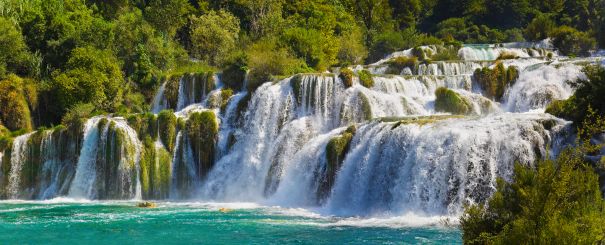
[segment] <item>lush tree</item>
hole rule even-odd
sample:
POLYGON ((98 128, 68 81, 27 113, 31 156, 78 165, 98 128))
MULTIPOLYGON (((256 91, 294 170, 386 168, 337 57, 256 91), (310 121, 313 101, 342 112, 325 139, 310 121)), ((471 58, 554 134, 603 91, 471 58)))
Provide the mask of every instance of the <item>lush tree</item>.
POLYGON ((111 52, 107 51, 98 50, 92 47, 74 49, 66 65, 66 69, 63 73, 55 72, 53 75, 54 83, 57 93, 57 101, 64 111, 74 105, 80 103, 92 103, 97 109, 109 111, 114 111, 122 101, 124 81, 119 65, 119 61, 115 58, 111 52))
POLYGON ((239 34, 240 29, 239 24, 239 20, 234 16, 228 12, 222 10, 220 11, 211 11, 199 17, 191 16, 191 32, 190 32, 193 48, 193 56, 208 62, 213 65, 219 65, 225 62, 225 58, 229 56, 229 54, 235 47, 239 34))
POLYGON ((5 76, 7 72, 13 72, 22 75, 28 74, 32 67, 28 67, 30 63, 29 61, 32 57, 28 50, 23 37, 19 29, 15 26, 13 22, 5 18, 0 17, 0 78, 5 76))
POLYGON ((552 41, 554 46, 565 55, 571 55, 575 56, 580 55, 587 55, 589 51, 593 50, 596 46, 596 40, 587 33, 579 31, 572 27, 566 26, 562 26, 555 29, 551 32, 552 41))
POLYGON ((551 31, 555 28, 555 24, 553 20, 547 15, 542 14, 535 17, 528 25, 525 29, 525 37, 529 40, 533 41, 537 41, 542 40, 548 38, 551 31))
POLYGON ((145 19, 149 21, 156 29, 164 33, 169 37, 175 37, 177 30, 184 26, 187 22, 188 15, 193 10, 188 0, 149 0, 144 10, 145 19))
POLYGON ((389 3, 392 8, 393 17, 397 24, 399 29, 404 29, 416 26, 417 22, 420 17, 422 9, 422 4, 420 0, 389 0, 389 3))

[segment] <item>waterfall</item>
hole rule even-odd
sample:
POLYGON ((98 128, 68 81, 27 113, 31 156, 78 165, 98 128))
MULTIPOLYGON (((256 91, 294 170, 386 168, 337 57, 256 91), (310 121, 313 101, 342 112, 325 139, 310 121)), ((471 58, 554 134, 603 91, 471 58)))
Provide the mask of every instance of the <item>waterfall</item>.
MULTIPOLYGON (((10 149, 0 153, 0 197, 12 199, 47 199, 64 196, 87 199, 159 199, 231 202, 250 202, 291 207, 310 207, 322 214, 344 216, 374 216, 414 214, 429 216, 459 215, 465 203, 483 203, 496 190, 496 177, 511 178, 513 163, 531 164, 544 157, 557 155, 559 149, 571 141, 570 123, 542 112, 552 100, 567 99, 575 90, 565 82, 584 77, 582 64, 600 62, 600 57, 572 59, 564 57, 543 58, 550 50, 548 46, 518 43, 498 45, 468 45, 457 51, 462 60, 425 62, 393 72, 387 59, 414 54, 412 49, 395 53, 374 65, 353 67, 356 74, 348 85, 336 73, 303 74, 265 83, 254 91, 242 91, 223 98, 226 87, 216 74, 206 73, 176 75, 163 82, 154 98, 152 113, 132 114, 124 117, 99 116, 88 119, 83 125, 39 131, 14 138, 10 149), (505 67, 514 66, 519 69, 519 78, 507 86, 499 103, 486 97, 474 75, 476 69, 495 66, 500 61, 505 67), (468 109, 465 115, 453 115, 436 111, 436 89, 447 87, 468 109), (512 52, 524 58, 494 61, 501 52, 512 52), (362 83, 358 75, 363 69, 372 72, 372 84, 362 83)), ((443 51, 443 46, 420 47, 426 53, 443 51)))
POLYGON ((156 114, 165 109, 168 108, 167 101, 165 95, 165 91, 167 82, 164 82, 160 87, 154 98, 152 106, 152 112, 156 114))
POLYGON ((140 172, 139 165, 141 144, 137 138, 137 133, 122 120, 118 118, 108 118, 99 116, 88 120, 85 125, 83 134, 84 136, 81 150, 74 179, 69 191, 69 196, 75 198, 107 199, 114 198, 130 198, 141 199, 140 172))
POLYGON ((20 187, 21 183, 22 169, 24 165, 27 158, 26 154, 28 154, 28 147, 27 142, 32 134, 31 133, 16 137, 14 140, 11 155, 11 167, 9 177, 8 194, 9 198, 14 199, 20 198, 20 187))
POLYGON ((87 198, 92 196, 92 185, 96 177, 96 172, 94 168, 94 163, 96 162, 99 134, 100 129, 97 126, 102 117, 96 117, 87 121, 84 127, 83 136, 84 134, 83 142, 77 165, 76 174, 69 191, 69 196, 79 198, 87 198))
POLYGON ((571 63, 561 63, 554 65, 543 65, 536 69, 529 70, 521 73, 514 85, 506 91, 504 97, 506 110, 513 112, 522 112, 534 109, 544 109, 548 104, 554 100, 566 99, 573 94, 573 90, 567 82, 580 78, 585 78, 585 76, 581 71, 581 67, 571 63))

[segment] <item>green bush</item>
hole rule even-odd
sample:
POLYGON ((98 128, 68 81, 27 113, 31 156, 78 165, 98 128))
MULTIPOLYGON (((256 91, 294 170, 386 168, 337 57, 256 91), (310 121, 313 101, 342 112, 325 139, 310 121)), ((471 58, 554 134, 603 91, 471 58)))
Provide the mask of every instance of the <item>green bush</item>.
POLYGON ((505 52, 501 52, 497 58, 497 60, 503 60, 512 59, 516 59, 520 57, 517 54, 510 52, 503 51, 505 52))
POLYGON ((277 40, 271 39, 264 39, 251 45, 247 51, 249 73, 248 78, 248 91, 253 91, 265 82, 271 81, 274 75, 281 75, 286 76, 298 73, 311 71, 309 70, 304 61, 296 58, 285 48, 279 46, 277 40))
POLYGON ((472 104, 465 98, 461 96, 453 90, 448 89, 444 87, 439 87, 435 92, 436 99, 435 102, 435 110, 439 112, 446 112, 454 114, 464 115, 472 113, 472 104))
POLYGON ((365 87, 370 88, 374 86, 374 82, 372 74, 367 70, 362 70, 358 72, 359 79, 361 83, 361 85, 365 87))
POLYGON ((221 81, 229 88, 237 91, 241 90, 244 84, 246 78, 247 72, 247 63, 246 59, 243 55, 238 57, 233 61, 228 64, 221 74, 221 81))
POLYGON ((353 84, 353 80, 354 74, 352 70, 348 68, 342 68, 340 72, 339 77, 342 81, 345 88, 348 88, 352 86, 353 84))
POLYGON ((562 26, 555 29, 551 32, 552 41, 554 46, 563 54, 571 56, 585 55, 589 55, 589 51, 593 50, 596 46, 596 40, 587 33, 579 31, 571 27, 567 26, 562 26))
POLYGON ((93 115, 95 108, 92 104, 76 104, 67 110, 62 119, 61 124, 68 126, 72 126, 79 127, 83 126, 85 121, 93 115))

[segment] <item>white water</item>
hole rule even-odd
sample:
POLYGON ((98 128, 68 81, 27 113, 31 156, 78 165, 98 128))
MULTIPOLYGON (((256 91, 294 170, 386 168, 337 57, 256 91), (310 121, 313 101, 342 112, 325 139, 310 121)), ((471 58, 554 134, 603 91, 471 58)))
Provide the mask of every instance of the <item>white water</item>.
MULTIPOLYGON (((197 176, 187 131, 178 130, 172 158, 170 199, 198 199, 202 201, 259 203, 284 207, 312 209, 324 215, 375 217, 363 220, 369 222, 399 222, 406 217, 416 217, 420 223, 430 223, 442 217, 455 217, 459 215, 465 202, 483 202, 494 192, 496 176, 509 178, 515 160, 528 165, 547 154, 547 146, 555 147, 565 141, 559 135, 566 132, 568 123, 541 112, 551 100, 568 98, 574 91, 564 81, 582 77, 581 67, 570 62, 528 58, 502 61, 505 65, 519 67, 520 77, 513 86, 507 89, 501 104, 482 97, 480 88, 473 82, 472 74, 476 68, 492 66, 494 62, 458 61, 421 65, 413 76, 374 75, 374 87, 366 88, 355 77, 352 88, 345 88, 337 76, 331 74, 301 75, 298 92, 293 88, 291 78, 263 85, 253 93, 247 107, 239 116, 238 104, 248 98, 246 92, 237 93, 230 99, 223 113, 205 101, 190 100, 197 97, 180 82, 177 116, 184 120, 193 112, 212 110, 219 116, 220 124, 214 167, 206 177, 197 176), (374 119, 385 117, 418 117, 434 115, 435 90, 440 87, 450 88, 471 102, 473 109, 472 116, 433 122, 425 125, 380 122, 374 119), (357 131, 329 194, 325 200, 319 200, 318 191, 326 174, 326 144, 352 124, 357 125, 357 131), (179 171, 184 174, 186 191, 177 189, 179 171)), ((98 179, 99 152, 108 144, 108 126, 98 129, 100 116, 87 121, 84 129, 74 176, 68 191, 69 198, 96 198, 95 183, 98 179)), ((119 162, 119 182, 126 184, 127 199, 142 197, 138 163, 142 147, 134 130, 121 118, 106 118, 125 134, 125 143, 131 147, 122 147, 119 162)), ((45 199, 55 197, 61 187, 53 179, 60 178, 56 159, 44 152, 44 171, 51 181, 41 183, 41 192, 37 198, 45 199)), ((19 193, 19 171, 23 161, 25 136, 21 136, 21 146, 14 144, 10 183, 11 192, 19 193)), ((503 50, 526 50, 521 47, 468 47, 463 55, 481 60, 503 50)), ((154 100, 154 114, 167 107, 163 84, 154 100)), ((54 143, 52 137, 43 137, 43 149, 54 143)), ((340 222, 346 223, 361 222, 351 217, 340 222)), ((212 97, 219 89, 201 97, 212 97)), ((165 147, 156 142, 156 148, 165 147)))
POLYGON ((165 109, 167 109, 168 105, 166 104, 168 103, 165 97, 165 93, 166 83, 168 82, 164 82, 160 87, 154 98, 152 106, 152 111, 155 115, 156 114, 165 109))
MULTIPOLYGON (((69 197, 74 198, 88 198, 92 197, 93 185, 94 181, 96 178, 96 172, 94 168, 94 164, 96 161, 97 150, 98 146, 99 132, 98 123, 104 117, 94 117, 86 122, 83 133, 84 137, 82 146, 77 165, 76 174, 69 191, 69 197)), ((107 130, 104 127, 103 131, 107 130)))
POLYGON ((26 158, 27 150, 27 142, 32 134, 33 133, 29 133, 15 138, 13 144, 11 155, 11 167, 9 175, 8 196, 12 199, 17 199, 20 197, 19 195, 21 180, 21 171, 23 167, 24 162, 26 158))

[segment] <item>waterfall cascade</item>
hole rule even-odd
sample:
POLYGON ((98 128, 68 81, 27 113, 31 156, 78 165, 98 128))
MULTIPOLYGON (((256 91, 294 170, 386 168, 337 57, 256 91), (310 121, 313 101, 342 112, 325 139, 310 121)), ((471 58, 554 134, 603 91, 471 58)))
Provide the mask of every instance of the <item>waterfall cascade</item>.
MULTIPOLYGON (((189 199, 226 202, 255 202, 294 207, 316 207, 328 214, 347 216, 370 216, 416 214, 432 216, 459 215, 465 203, 483 202, 494 192, 497 177, 511 178, 513 163, 532 164, 535 160, 551 155, 548 150, 564 145, 569 133, 569 123, 542 112, 551 101, 569 97, 574 91, 565 81, 585 76, 581 73, 582 63, 600 62, 600 58, 572 59, 557 56, 549 47, 505 44, 501 46, 466 46, 457 51, 460 60, 427 62, 391 72, 390 59, 412 55, 413 50, 398 52, 372 65, 353 67, 354 72, 369 70, 373 75, 373 85, 366 88, 357 76, 353 78, 351 87, 347 87, 337 74, 301 74, 272 83, 265 83, 253 92, 233 92, 225 90, 216 75, 206 73, 169 78, 159 89, 153 103, 153 113, 132 115, 127 118, 104 116, 93 117, 81 125, 36 132, 17 137, 0 157, 0 199, 47 199, 62 196, 91 199, 189 199), (475 69, 494 68, 498 62, 518 69, 518 78, 506 87, 498 100, 492 98, 474 75, 475 69), (445 113, 435 92, 444 86, 447 95, 461 103, 466 115, 456 116, 445 113), (504 52, 516 54, 516 59, 495 61, 504 52)), ((441 52, 437 47, 422 47, 427 52, 441 52)))

